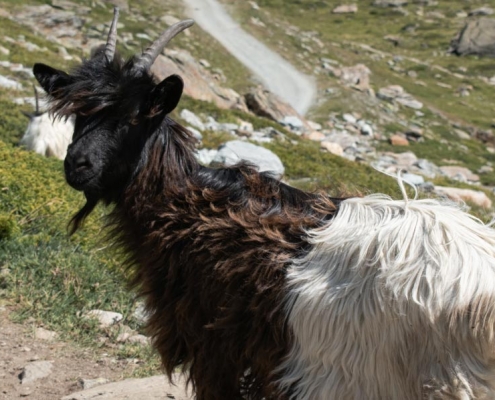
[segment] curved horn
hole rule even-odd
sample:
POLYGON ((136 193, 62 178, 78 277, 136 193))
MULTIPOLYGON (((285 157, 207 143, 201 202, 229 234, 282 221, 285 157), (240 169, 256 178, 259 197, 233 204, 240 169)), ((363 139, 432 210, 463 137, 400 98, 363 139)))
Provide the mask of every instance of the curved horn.
POLYGON ((35 96, 35 105, 36 109, 35 110, 35 115, 40 115, 39 110, 39 102, 38 93, 35 85, 33 83, 33 87, 35 96))
POLYGON ((119 14, 119 8, 114 6, 114 15, 109 32, 107 42, 105 48, 105 55, 109 63, 113 60, 115 52, 116 47, 117 35, 117 25, 119 14))
POLYGON ((194 24, 194 20, 189 19, 178 22, 170 27, 164 32, 161 35, 152 45, 148 47, 142 55, 136 62, 134 65, 134 69, 139 69, 148 70, 159 55, 170 41, 174 37, 181 32, 194 24))

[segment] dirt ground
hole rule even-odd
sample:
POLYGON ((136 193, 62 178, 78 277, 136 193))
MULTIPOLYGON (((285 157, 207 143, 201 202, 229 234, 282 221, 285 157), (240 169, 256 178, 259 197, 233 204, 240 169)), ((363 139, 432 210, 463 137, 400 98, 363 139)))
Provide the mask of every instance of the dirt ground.
POLYGON ((9 310, 0 306, 0 399, 13 399, 22 398, 40 400, 55 400, 82 389, 79 379, 87 379, 106 378, 111 382, 120 380, 133 369, 130 361, 112 359, 103 352, 99 353, 57 340, 50 342, 34 338, 34 326, 15 324, 8 318, 9 310), (53 361, 53 367, 49 376, 27 384, 21 384, 19 377, 25 366, 32 361, 53 361))

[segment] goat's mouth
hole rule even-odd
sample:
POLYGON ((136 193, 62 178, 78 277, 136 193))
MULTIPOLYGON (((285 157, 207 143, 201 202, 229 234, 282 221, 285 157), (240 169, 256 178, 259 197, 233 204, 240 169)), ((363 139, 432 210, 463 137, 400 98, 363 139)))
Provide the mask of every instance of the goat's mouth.
POLYGON ((87 191, 93 189, 95 185, 94 184, 98 173, 88 172, 83 175, 77 174, 66 173, 66 180, 69 185, 76 190, 81 191, 87 191))

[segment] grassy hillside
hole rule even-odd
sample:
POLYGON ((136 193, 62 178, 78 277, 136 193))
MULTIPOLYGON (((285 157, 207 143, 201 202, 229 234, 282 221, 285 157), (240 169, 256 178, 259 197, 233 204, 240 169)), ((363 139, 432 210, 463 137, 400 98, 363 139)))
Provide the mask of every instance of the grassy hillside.
MULTIPOLYGON (((385 137, 414 125, 424 128, 426 143, 412 143, 408 150, 439 165, 448 165, 450 160, 475 171, 482 165, 490 165, 494 160, 492 143, 488 152, 486 144, 471 140, 460 140, 454 129, 459 128, 466 131, 491 130, 495 122, 495 87, 486 82, 495 75, 495 64, 491 58, 459 57, 447 53, 451 39, 465 25, 467 12, 482 6, 495 7, 495 1, 477 1, 463 2, 440 0, 427 7, 414 1, 401 8, 372 6, 372 1, 342 2, 338 1, 284 0, 259 0, 259 8, 253 7, 251 2, 238 2, 231 0, 222 0, 246 29, 305 71, 318 77, 320 97, 318 106, 311 111, 310 117, 322 123, 327 121, 329 113, 357 112, 378 124, 385 137), (399 85, 424 104, 420 116, 413 110, 403 107, 395 109, 389 104, 340 85, 338 79, 322 66, 324 62, 342 66, 350 66, 362 63, 371 70, 370 83, 375 92, 388 85, 399 85), (358 4, 358 12, 354 14, 332 14, 334 7, 348 3, 358 4), (461 88, 468 88, 469 95, 460 95, 461 88)), ((495 174, 491 173, 483 177, 483 184, 495 186, 495 174)), ((384 144, 380 150, 401 151, 384 144)))

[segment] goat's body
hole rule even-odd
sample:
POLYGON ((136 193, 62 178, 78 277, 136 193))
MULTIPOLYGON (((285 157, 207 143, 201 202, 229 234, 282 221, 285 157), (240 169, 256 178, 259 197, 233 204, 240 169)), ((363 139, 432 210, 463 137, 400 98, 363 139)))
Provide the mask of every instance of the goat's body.
POLYGON ((44 156, 51 157, 55 157, 59 159, 64 159, 67 152, 67 148, 71 141, 74 128, 72 118, 59 120, 50 115, 46 112, 40 115, 35 115, 31 117, 26 131, 21 139, 20 144, 33 151, 44 156))
POLYGON ((134 281, 144 296, 151 315, 149 329, 168 373, 184 363, 200 400, 249 398, 326 400, 465 399, 490 399, 495 395, 490 382, 495 379, 495 362, 493 325, 495 321, 495 232, 458 209, 432 201, 395 201, 385 198, 356 198, 343 201, 335 217, 333 204, 323 197, 300 192, 245 166, 216 170, 201 168, 189 176, 175 180, 152 154, 144 171, 133 180, 124 197, 133 201, 119 203, 113 216, 116 230, 131 255, 130 262, 138 266, 134 281))

